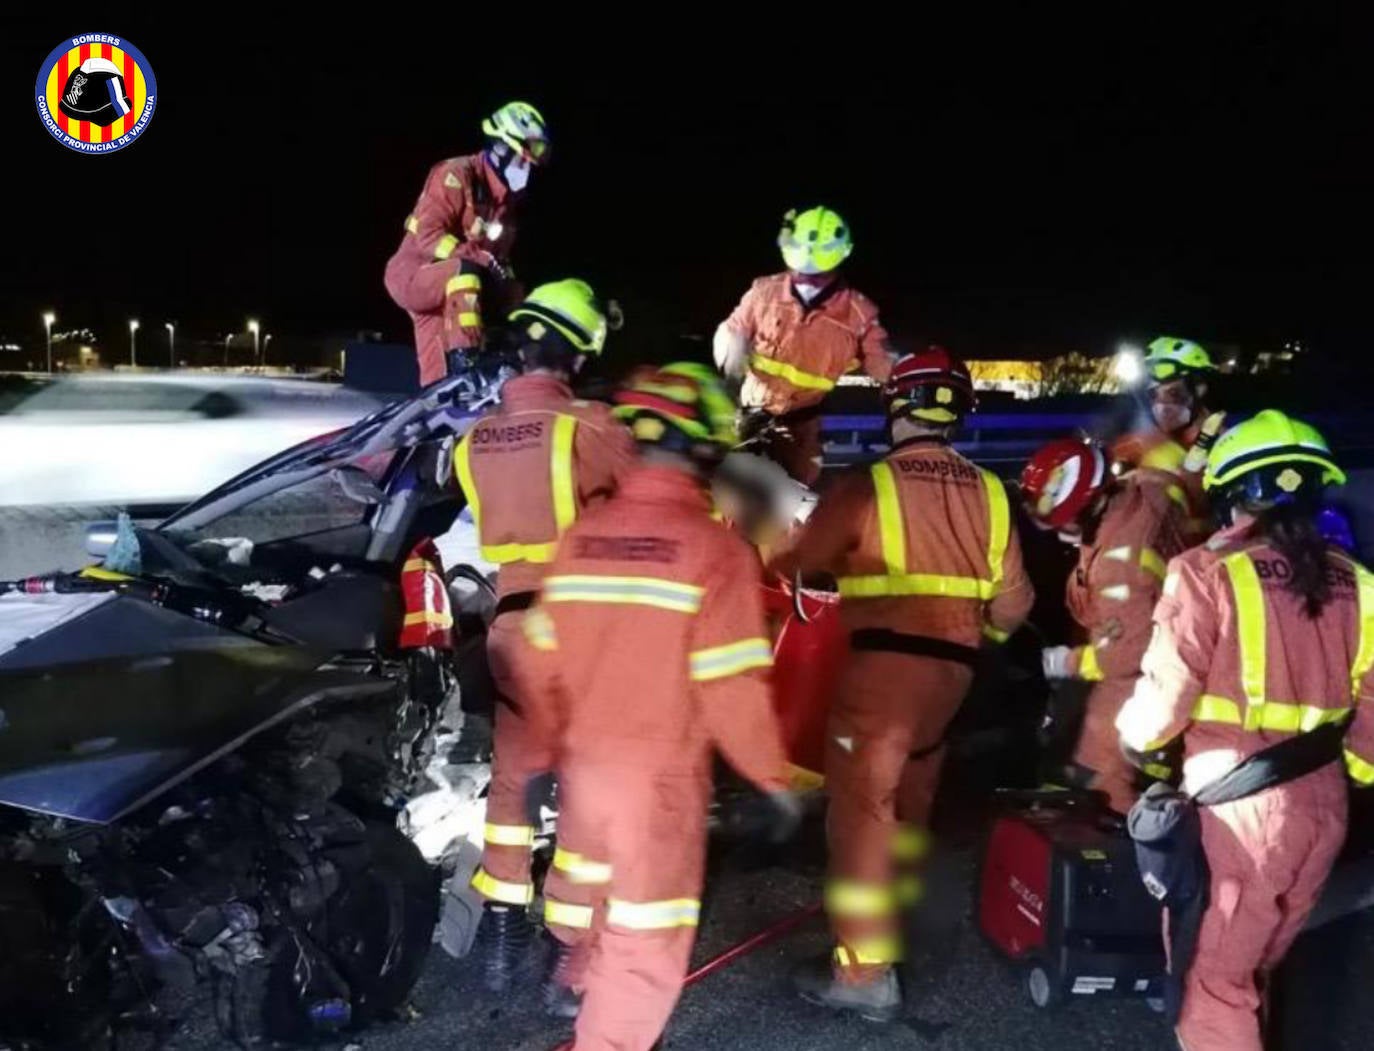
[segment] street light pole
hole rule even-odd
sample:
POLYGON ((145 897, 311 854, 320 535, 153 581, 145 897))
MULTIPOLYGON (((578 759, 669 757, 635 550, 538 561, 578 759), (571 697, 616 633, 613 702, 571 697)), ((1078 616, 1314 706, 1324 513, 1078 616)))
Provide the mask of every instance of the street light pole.
POLYGON ((254 319, 249 319, 247 323, 247 329, 253 335, 254 345, 254 360, 257 365, 261 366, 259 337, 260 331, 260 326, 258 321, 254 319))
POLYGON ((169 367, 175 368, 175 357, 174 342, 175 324, 171 322, 166 322, 165 327, 168 333, 169 341, 169 367))
POLYGON ((265 368, 265 362, 266 354, 268 351, 272 337, 272 333, 268 333, 264 336, 262 352, 262 357, 260 362, 265 368))
POLYGON ((229 365, 229 354, 230 344, 234 334, 231 332, 225 336, 224 367, 227 369, 229 365))
POLYGON ((41 316, 45 326, 47 357, 47 370, 50 375, 53 371, 52 344, 52 326, 56 319, 56 315, 50 311, 45 313, 41 316))
POLYGON ((136 333, 140 326, 140 322, 136 319, 130 319, 129 323, 131 354, 131 367, 136 367, 136 333))

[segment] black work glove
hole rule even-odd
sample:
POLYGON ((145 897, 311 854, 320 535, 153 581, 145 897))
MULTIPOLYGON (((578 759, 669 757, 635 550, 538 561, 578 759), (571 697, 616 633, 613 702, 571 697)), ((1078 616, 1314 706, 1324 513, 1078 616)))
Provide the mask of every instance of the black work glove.
POLYGON ((792 791, 783 790, 761 795, 756 795, 731 808, 723 823, 724 832, 734 837, 756 839, 775 845, 785 842, 795 834, 801 824, 803 813, 800 801, 792 791))

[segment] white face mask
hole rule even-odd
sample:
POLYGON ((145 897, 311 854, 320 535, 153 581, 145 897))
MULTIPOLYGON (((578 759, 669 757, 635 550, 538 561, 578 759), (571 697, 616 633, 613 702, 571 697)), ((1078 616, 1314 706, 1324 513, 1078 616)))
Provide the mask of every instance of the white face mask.
POLYGON ((527 186, 531 171, 531 164, 521 158, 517 157, 511 159, 505 167, 503 173, 505 181, 512 192, 520 192, 527 186))
POLYGON ((823 286, 806 283, 794 282, 793 286, 797 294, 804 302, 809 303, 823 291, 823 286))

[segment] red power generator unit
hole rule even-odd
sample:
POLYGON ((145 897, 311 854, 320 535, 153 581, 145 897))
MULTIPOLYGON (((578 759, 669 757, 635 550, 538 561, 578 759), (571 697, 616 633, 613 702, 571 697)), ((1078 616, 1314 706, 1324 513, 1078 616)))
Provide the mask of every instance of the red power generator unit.
POLYGON ((1027 807, 996 819, 981 870, 977 925, 1000 953, 1024 966, 1028 991, 1035 1006, 1049 1008, 1071 995, 1122 994, 1161 998, 1165 962, 1159 905, 1144 889, 1137 870, 1133 845, 1117 817, 1103 811, 1089 794, 1049 792, 1014 794, 1027 807))

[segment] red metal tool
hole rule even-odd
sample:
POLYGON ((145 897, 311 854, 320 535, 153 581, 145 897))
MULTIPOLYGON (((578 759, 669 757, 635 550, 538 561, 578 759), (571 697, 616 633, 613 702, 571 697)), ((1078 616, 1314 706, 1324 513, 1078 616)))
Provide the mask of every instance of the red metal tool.
MULTIPOLYGON (((682 987, 687 988, 706 978, 753 951, 782 938, 793 930, 821 912, 822 906, 818 903, 813 903, 785 917, 724 951, 704 963, 685 977, 682 987)), ((553 1051, 573 1051, 574 1041, 569 1041, 557 1046, 553 1051)))

